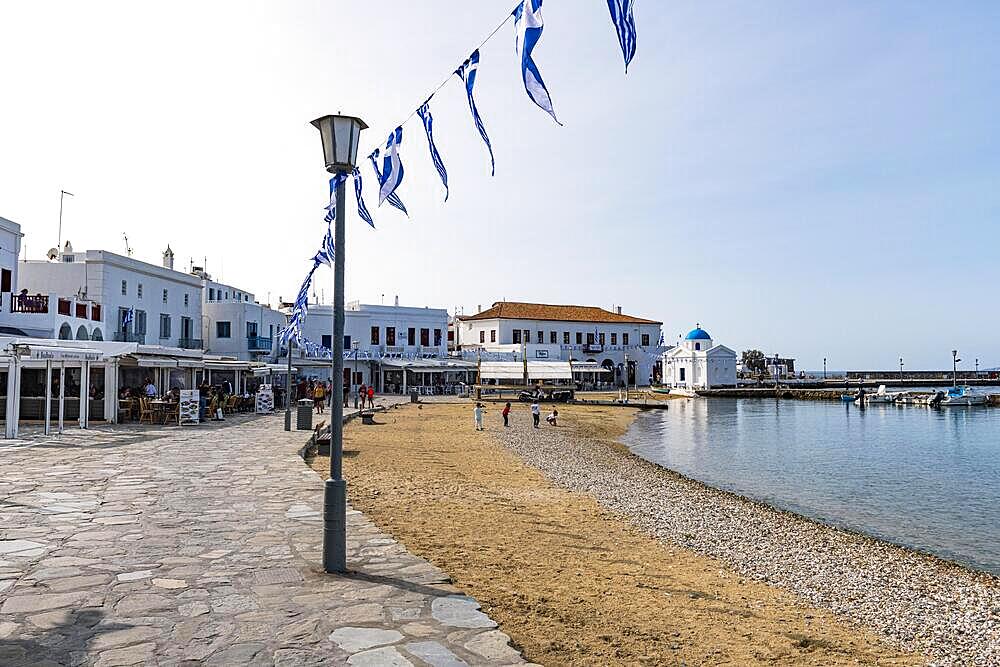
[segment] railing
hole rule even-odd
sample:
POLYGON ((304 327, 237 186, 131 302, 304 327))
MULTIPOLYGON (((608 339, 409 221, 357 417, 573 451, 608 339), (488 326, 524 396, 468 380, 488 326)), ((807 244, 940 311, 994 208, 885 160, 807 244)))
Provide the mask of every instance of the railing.
POLYGON ((189 338, 179 338, 178 347, 184 349, 203 349, 203 339, 189 338))
POLYGON ((139 334, 131 332, 123 332, 119 331, 114 333, 113 341, 118 342, 128 342, 132 343, 145 344, 145 334, 139 334))
POLYGON ((272 348, 272 339, 267 337, 253 336, 248 336, 247 339, 248 351, 270 351, 272 348))
POLYGON ((49 297, 46 295, 25 295, 17 294, 12 296, 11 307, 11 312, 32 313, 48 313, 48 305, 49 297))

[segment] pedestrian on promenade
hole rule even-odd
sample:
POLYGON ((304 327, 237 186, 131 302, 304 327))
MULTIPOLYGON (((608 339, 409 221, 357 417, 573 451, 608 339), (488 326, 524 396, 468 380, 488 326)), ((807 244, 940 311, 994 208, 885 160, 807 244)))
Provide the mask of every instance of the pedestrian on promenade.
POLYGON ((533 425, 534 428, 539 428, 540 418, 540 406, 537 398, 533 400, 530 408, 532 413, 533 425))
POLYGON ((552 426, 558 426, 557 422, 558 416, 558 412, 555 408, 546 418, 547 423, 552 426))
POLYGON ((507 401, 502 411, 503 423, 504 427, 509 427, 509 414, 511 410, 511 403, 507 401))
POLYGON ((484 415, 485 411, 481 403, 476 403, 474 410, 475 427, 477 431, 484 431, 484 415))
POLYGON ((362 383, 359 390, 358 395, 360 398, 360 408, 364 410, 367 397, 367 384, 362 383))
POLYGON ((375 392, 373 387, 369 386, 367 391, 367 395, 370 409, 375 409, 374 400, 374 396, 375 392))
POLYGON ((349 407, 349 400, 350 386, 346 381, 343 386, 343 407, 349 407))
POLYGON ((332 407, 332 403, 333 387, 332 381, 325 382, 326 386, 327 405, 332 407))
POLYGON ((313 393, 314 407, 317 414, 323 414, 326 401, 325 383, 321 381, 316 384, 313 393))

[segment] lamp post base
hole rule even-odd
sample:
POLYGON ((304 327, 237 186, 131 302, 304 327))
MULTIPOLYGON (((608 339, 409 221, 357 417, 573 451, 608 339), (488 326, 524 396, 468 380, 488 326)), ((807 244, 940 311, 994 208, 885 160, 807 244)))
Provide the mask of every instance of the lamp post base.
POLYGON ((342 479, 337 480, 329 479, 325 481, 324 498, 323 568, 326 573, 341 573, 346 571, 346 481, 342 479))

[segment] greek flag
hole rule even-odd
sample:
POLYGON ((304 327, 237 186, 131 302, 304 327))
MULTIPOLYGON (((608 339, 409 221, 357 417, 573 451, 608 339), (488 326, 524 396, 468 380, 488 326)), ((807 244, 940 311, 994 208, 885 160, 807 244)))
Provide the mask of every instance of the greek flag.
MULTIPOLYGON (((386 198, 390 205, 399 210, 408 216, 408 213, 406 208, 402 201, 396 193, 392 193, 386 198)), ((382 179, 382 174, 377 162, 377 158, 379 157, 379 149, 375 149, 369 156, 373 169, 376 175, 377 180, 381 183, 382 179)))
POLYGON ((363 186, 361 173, 359 168, 355 167, 352 173, 359 217, 367 223, 374 229, 375 227, 373 220, 364 202, 362 192, 363 186))
POLYGON ((423 123, 433 164, 438 172, 446 191, 445 201, 447 201, 449 193, 447 172, 433 138, 433 119, 429 107, 430 98, 425 103, 418 108, 417 112, 423 123))
POLYGON ((123 313, 122 324, 123 331, 127 331, 129 327, 134 321, 134 316, 135 314, 134 307, 131 307, 123 313))
POLYGON ((541 13, 542 0, 523 0, 512 13, 514 18, 515 40, 515 49, 521 60, 522 77, 526 92, 533 102, 551 115, 556 122, 561 125, 555 115, 550 97, 536 65, 532 57, 532 52, 543 32, 543 21, 541 13))
POLYGON ((347 179, 347 173, 339 173, 329 180, 330 192, 330 197, 328 205, 324 208, 328 211, 323 220, 329 223, 334 222, 336 215, 337 196, 336 194, 338 185, 347 179))
POLYGON ((398 154, 398 148, 402 141, 402 128, 398 127, 389 134, 383 156, 382 172, 379 182, 380 186, 379 199, 380 206, 391 194, 393 194, 402 182, 404 174, 404 170, 398 154))
POLYGON ((626 71, 635 54, 636 48, 636 31, 633 13, 634 0, 607 0, 612 20, 615 27, 624 58, 626 71))
POLYGON ((664 334, 661 332, 658 344, 662 348, 665 344, 664 334))
POLYGON ((474 100, 473 93, 479 61, 479 50, 477 49, 471 55, 455 72, 461 78, 465 84, 469 106, 476 126, 489 151, 491 159, 491 175, 495 175, 495 161, 490 141, 479 113, 474 100))

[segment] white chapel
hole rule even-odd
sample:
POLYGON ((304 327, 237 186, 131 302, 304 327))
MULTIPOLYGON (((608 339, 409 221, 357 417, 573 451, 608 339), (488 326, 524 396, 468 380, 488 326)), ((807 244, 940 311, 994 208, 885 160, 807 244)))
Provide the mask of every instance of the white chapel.
POLYGON ((663 356, 663 383, 674 389, 692 390, 725 387, 734 387, 736 383, 736 369, 737 353, 726 346, 715 344, 707 331, 696 325, 695 329, 691 330, 680 344, 665 352, 663 356))

